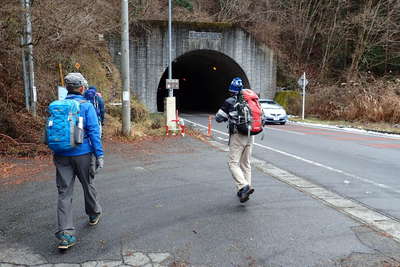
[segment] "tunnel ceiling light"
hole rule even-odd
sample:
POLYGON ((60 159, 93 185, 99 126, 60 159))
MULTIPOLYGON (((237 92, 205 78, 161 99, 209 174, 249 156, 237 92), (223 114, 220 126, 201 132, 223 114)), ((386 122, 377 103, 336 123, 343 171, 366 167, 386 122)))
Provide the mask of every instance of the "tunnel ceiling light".
POLYGON ((215 72, 217 69, 214 65, 212 68, 215 72))

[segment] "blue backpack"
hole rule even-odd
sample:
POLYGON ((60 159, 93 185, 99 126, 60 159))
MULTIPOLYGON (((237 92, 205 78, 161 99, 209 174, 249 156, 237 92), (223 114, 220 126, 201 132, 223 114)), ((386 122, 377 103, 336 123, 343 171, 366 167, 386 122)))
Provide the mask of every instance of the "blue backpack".
POLYGON ((85 91, 84 97, 92 103, 95 109, 97 116, 100 117, 100 109, 98 101, 98 96, 96 90, 89 88, 89 89, 85 91))
POLYGON ((51 102, 48 108, 49 115, 46 126, 46 143, 51 150, 55 152, 63 152, 71 150, 78 144, 83 143, 83 118, 79 116, 80 112, 80 102, 70 99, 66 99, 62 100, 58 100, 51 102))

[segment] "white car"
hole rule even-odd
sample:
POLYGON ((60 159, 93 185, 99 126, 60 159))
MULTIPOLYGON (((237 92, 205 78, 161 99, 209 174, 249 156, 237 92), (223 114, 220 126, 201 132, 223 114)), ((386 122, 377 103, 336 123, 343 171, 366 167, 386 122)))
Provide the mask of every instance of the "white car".
POLYGON ((259 101, 263 110, 264 114, 266 117, 268 123, 271 123, 284 125, 287 121, 288 117, 286 112, 284 108, 280 105, 274 101, 269 99, 260 99, 259 101))

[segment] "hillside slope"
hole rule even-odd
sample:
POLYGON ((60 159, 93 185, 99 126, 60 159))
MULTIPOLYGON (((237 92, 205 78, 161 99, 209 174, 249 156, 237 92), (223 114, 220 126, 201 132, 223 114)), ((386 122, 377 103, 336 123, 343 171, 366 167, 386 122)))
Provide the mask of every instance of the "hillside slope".
MULTIPOLYGON (((385 121, 391 123, 400 123, 400 117, 397 111, 399 106, 400 40, 400 1, 384 0, 351 1, 335 0, 320 1, 316 0, 174 0, 173 20, 211 22, 228 22, 238 25, 275 50, 278 57, 278 87, 297 88, 296 81, 302 72, 306 71, 310 80, 307 113, 323 118, 336 119, 385 121)), ((60 83, 60 63, 64 73, 75 71, 75 62, 81 65, 80 71, 88 78, 90 83, 100 87, 107 101, 119 98, 120 84, 118 70, 111 62, 105 42, 99 39, 99 35, 120 31, 120 0, 61 1, 41 0, 32 2, 33 51, 35 70, 35 82, 38 92, 38 118, 33 118, 25 109, 21 64, 21 34, 23 30, 23 10, 17 0, 3 3, 0 13, 0 142, 39 144, 46 106, 55 96, 55 86, 60 83)), ((167 0, 129 0, 131 30, 145 28, 141 20, 167 20, 167 0)))

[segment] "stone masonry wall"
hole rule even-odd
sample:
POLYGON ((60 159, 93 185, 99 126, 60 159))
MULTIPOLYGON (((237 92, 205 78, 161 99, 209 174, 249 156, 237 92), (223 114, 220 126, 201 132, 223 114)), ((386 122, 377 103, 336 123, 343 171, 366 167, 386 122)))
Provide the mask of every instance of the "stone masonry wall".
MULTIPOLYGON (((172 56, 173 60, 191 51, 202 49, 217 51, 229 57, 239 65, 247 76, 251 88, 255 91, 260 93, 261 98, 273 98, 276 91, 276 58, 273 51, 264 45, 259 43, 248 33, 237 27, 214 27, 207 24, 203 26, 200 24, 193 25, 181 23, 173 23, 173 45, 172 56)), ((160 22, 156 23, 150 23, 146 30, 135 36, 130 36, 130 87, 133 93, 148 107, 151 112, 157 111, 157 92, 159 83, 162 76, 168 65, 168 33, 166 23, 160 22)), ((116 36, 108 38, 109 48, 116 64, 120 66, 120 36, 116 36)))

